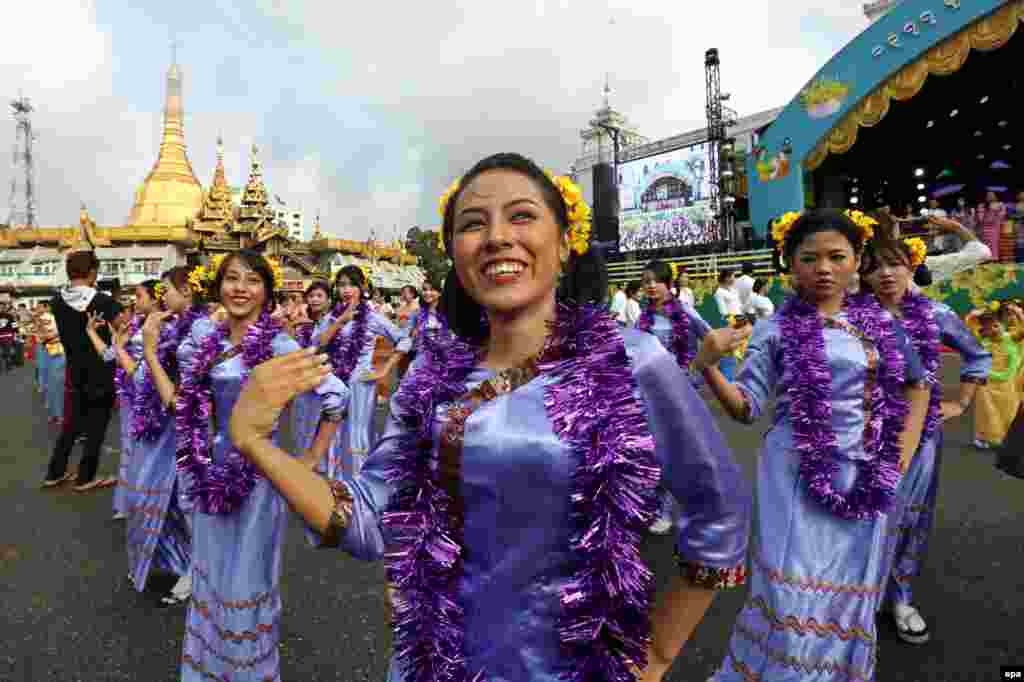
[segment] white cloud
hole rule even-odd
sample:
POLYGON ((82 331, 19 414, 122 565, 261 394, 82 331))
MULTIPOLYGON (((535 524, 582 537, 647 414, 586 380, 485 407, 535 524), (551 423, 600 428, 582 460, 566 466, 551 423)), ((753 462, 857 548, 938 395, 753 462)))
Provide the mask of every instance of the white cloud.
MULTIPOLYGON (((722 84, 741 114, 785 104, 832 53, 865 26, 860 0, 828 0, 816 9, 794 0, 767 3, 683 3, 676 0, 473 0, 394 4, 259 0, 256 9, 240 0, 217 0, 204 16, 208 22, 221 21, 234 43, 203 40, 204 55, 183 55, 186 78, 186 137, 195 174, 206 185, 213 174, 215 136, 224 133, 229 183, 243 184, 248 173, 248 145, 258 143, 269 190, 313 213, 322 208, 324 226, 360 239, 376 226, 379 230, 433 221, 437 193, 482 156, 499 151, 519 151, 554 169, 566 169, 580 151, 579 133, 599 104, 606 71, 610 73, 613 104, 651 138, 667 136, 704 125, 704 49, 717 45, 722 55, 722 84), (317 82, 298 83, 252 71, 271 45, 287 45, 291 55, 332 75, 317 82), (329 114, 312 125, 293 104, 296 91, 338 119, 328 126, 329 114), (818 27, 820 35, 800 35, 805 26, 818 27), (215 84, 204 92, 200 77, 215 84), (273 116, 261 113, 277 101, 273 116)), ((114 91, 114 75, 138 56, 112 52, 112 35, 139 33, 134 24, 98 25, 91 0, 50 0, 5 7, 5 21, 20 28, 0 43, 0 80, 13 96, 20 87, 37 103, 41 219, 47 224, 75 222, 79 200, 85 201, 99 223, 117 224, 127 218, 134 190, 153 164, 159 144, 161 99, 132 103, 138 92, 114 91)), ((13 120, 0 118, 0 149, 13 140, 13 120)), ((10 167, 0 163, 0 189, 9 183, 10 167)), ((143 89, 151 89, 164 75, 155 71, 143 89)))

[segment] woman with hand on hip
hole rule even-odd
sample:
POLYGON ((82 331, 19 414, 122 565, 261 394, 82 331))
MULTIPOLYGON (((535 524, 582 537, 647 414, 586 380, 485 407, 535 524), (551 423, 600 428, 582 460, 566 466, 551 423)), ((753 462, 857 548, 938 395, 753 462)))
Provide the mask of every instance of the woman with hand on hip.
POLYGON ((779 265, 792 273, 796 294, 789 297, 772 319, 757 321, 737 383, 729 383, 715 365, 742 342, 742 332, 729 327, 709 332, 694 363, 731 417, 749 424, 762 416, 771 401, 776 398, 774 421, 764 441, 757 482, 758 513, 751 556, 751 591, 735 625, 724 662, 712 679, 716 682, 795 679, 803 670, 843 670, 849 679, 873 681, 877 654, 876 613, 886 577, 882 574, 887 513, 892 508, 899 479, 917 449, 928 401, 920 360, 896 321, 871 295, 849 296, 847 290, 875 221, 855 212, 816 211, 782 216, 772 229, 776 244, 784 251, 779 265))
POLYGON ((926 622, 913 605, 911 579, 918 575, 927 550, 937 498, 942 444, 942 421, 962 415, 972 402, 978 386, 986 382, 992 362, 991 354, 984 349, 953 310, 909 289, 915 270, 924 263, 928 248, 921 239, 889 240, 876 238, 870 241, 866 249, 862 278, 884 307, 899 321, 923 364, 931 391, 930 403, 921 438, 921 445, 899 486, 896 501, 888 515, 889 541, 882 573, 886 587, 885 599, 895 621, 900 638, 909 643, 924 644, 930 635, 926 622), (961 356, 960 391, 957 402, 942 402, 941 355, 943 345, 954 350, 961 356))
POLYGON ((265 436, 287 397, 316 384, 324 373, 309 356, 279 358, 256 371, 232 418, 232 432, 244 451, 329 544, 368 560, 381 559, 388 538, 389 582, 397 588, 394 655, 388 679, 428 681, 494 679, 539 682, 563 680, 661 680, 713 599, 715 589, 742 583, 749 518, 749 489, 710 413, 674 359, 651 334, 621 328, 603 306, 604 288, 593 286, 589 209, 570 179, 550 176, 519 154, 499 154, 480 161, 441 198, 445 246, 455 265, 446 282, 442 311, 454 337, 444 345, 427 344, 394 397, 387 428, 361 472, 350 481, 330 482, 299 466, 265 436), (639 557, 639 540, 657 512, 656 486, 662 481, 680 501, 689 521, 678 535, 679 572, 663 602, 650 604, 652 576, 639 557))

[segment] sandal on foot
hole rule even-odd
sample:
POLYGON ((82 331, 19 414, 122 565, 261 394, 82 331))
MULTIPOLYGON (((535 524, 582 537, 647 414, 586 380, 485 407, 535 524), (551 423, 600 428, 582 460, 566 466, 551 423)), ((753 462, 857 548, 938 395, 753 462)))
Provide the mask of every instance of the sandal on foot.
POLYGON ((103 479, 95 479, 84 484, 80 484, 73 487, 73 491, 77 493, 84 493, 99 489, 103 483, 103 479))
POLYGON ((911 644, 923 644, 929 641, 930 635, 927 625, 916 608, 910 605, 901 604, 894 607, 892 614, 896 625, 899 637, 904 641, 911 644))
POLYGON ((65 483, 70 480, 74 475, 70 473, 66 473, 62 478, 53 480, 46 480, 40 485, 43 489, 56 487, 61 485, 65 483))

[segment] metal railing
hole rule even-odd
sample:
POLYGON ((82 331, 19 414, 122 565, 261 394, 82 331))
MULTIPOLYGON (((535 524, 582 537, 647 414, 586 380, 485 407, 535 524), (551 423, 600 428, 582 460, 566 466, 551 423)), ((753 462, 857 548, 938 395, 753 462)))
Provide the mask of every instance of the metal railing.
MULTIPOLYGON (((701 279, 715 277, 722 270, 729 269, 738 271, 745 263, 754 263, 754 276, 768 276, 776 274, 771 249, 758 249, 745 251, 661 259, 667 263, 674 263, 682 265, 691 279, 701 279)), ((609 283, 620 284, 640 280, 645 266, 649 259, 621 262, 608 265, 609 283)))

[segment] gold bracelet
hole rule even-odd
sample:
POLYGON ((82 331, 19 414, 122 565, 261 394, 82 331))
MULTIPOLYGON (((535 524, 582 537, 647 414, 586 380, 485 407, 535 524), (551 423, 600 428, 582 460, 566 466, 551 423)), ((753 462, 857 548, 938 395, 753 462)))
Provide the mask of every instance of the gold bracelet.
POLYGON ((330 487, 334 501, 334 506, 326 529, 322 534, 321 547, 338 547, 342 538, 350 523, 353 512, 353 498, 346 484, 340 481, 327 481, 330 487))

